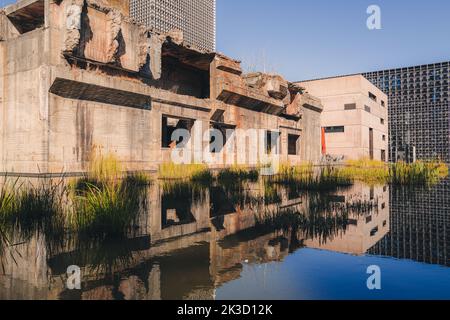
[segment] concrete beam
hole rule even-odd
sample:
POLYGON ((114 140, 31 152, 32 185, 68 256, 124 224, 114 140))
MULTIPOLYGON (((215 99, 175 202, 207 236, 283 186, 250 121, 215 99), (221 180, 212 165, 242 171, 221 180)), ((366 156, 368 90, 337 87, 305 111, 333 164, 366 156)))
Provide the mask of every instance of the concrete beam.
POLYGON ((28 32, 40 27, 43 27, 45 23, 45 0, 24 0, 9 6, 5 8, 5 13, 9 19, 20 33, 28 32))
POLYGON ((15 3, 7 6, 4 8, 6 15, 8 15, 13 14, 13 13, 29 6, 35 5, 37 3, 42 2, 42 3, 46 0, 20 0, 15 3))

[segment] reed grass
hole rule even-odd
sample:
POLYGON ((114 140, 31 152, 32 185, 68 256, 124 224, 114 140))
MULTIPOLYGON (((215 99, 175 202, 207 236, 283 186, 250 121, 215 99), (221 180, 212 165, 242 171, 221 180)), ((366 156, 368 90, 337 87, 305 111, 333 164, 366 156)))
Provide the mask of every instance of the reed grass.
POLYGON ((300 212, 295 210, 278 208, 274 210, 267 210, 255 216, 256 227, 271 230, 280 230, 284 232, 298 233, 302 239, 317 239, 321 242, 324 243, 336 236, 340 232, 346 232, 348 225, 350 216, 366 216, 378 212, 378 200, 372 200, 368 201, 357 198, 343 203, 333 201, 328 195, 324 195, 320 193, 310 193, 308 199, 309 199, 307 208, 300 212))
POLYGON ((390 178, 389 166, 387 163, 379 161, 367 159, 362 159, 360 160, 350 160, 346 162, 345 166, 339 169, 342 175, 346 176, 350 179, 367 183, 368 184, 384 184, 389 182, 390 178))
POLYGON ((207 181, 212 179, 212 175, 207 165, 203 164, 185 164, 165 163, 160 166, 159 171, 159 178, 163 180, 181 180, 186 179, 198 181, 207 181))
POLYGON ((129 185, 122 183, 117 184, 106 184, 100 187, 95 185, 87 185, 87 189, 80 195, 77 195, 74 202, 74 210, 70 219, 72 230, 84 234, 109 235, 120 235, 125 234, 138 213, 140 204, 140 193, 129 185))
POLYGON ((389 164, 373 160, 363 159, 356 161, 347 161, 346 166, 340 169, 344 174, 352 178, 352 179, 368 183, 388 183, 400 185, 428 185, 437 183, 439 180, 448 176, 448 166, 442 162, 438 161, 419 161, 409 164, 404 162, 400 162, 389 164))
POLYGON ((224 184, 235 183, 242 181, 256 181, 259 179, 260 171, 256 168, 249 168, 242 166, 238 166, 236 165, 231 167, 223 169, 219 172, 217 177, 219 182, 224 184))
POLYGON ((364 182, 368 184, 385 184, 387 183, 401 185, 428 185, 437 183, 448 175, 448 166, 440 161, 420 161, 409 164, 400 162, 389 164, 380 161, 365 159, 360 160, 355 160, 347 161, 345 166, 339 169, 342 175, 347 177, 352 180, 364 182))
POLYGON ((425 162, 419 161, 412 164, 407 164, 403 162, 399 162, 391 165, 390 168, 390 179, 392 184, 403 185, 426 185, 433 184, 437 183, 440 179, 445 178, 448 174, 448 166, 441 162, 425 162))
POLYGON ((264 183, 264 200, 266 204, 273 204, 280 203, 282 200, 275 185, 270 183, 264 183))
POLYGON ((11 183, 6 178, 0 189, 0 221, 3 221, 9 218, 17 212, 19 204, 16 190, 18 189, 18 179, 11 183))
POLYGON ((272 182, 288 185, 292 185, 299 189, 321 191, 333 190, 339 187, 351 186, 353 182, 351 178, 339 169, 329 166, 320 168, 315 170, 311 163, 300 166, 291 166, 285 165, 280 167, 279 173, 271 178, 272 182))
POLYGON ((95 181, 103 183, 108 183, 119 181, 122 177, 122 166, 119 160, 113 154, 101 155, 93 153, 90 160, 89 164, 88 179, 91 181, 95 181))
POLYGON ((152 180, 149 175, 143 172, 137 172, 129 174, 124 178, 123 179, 123 183, 131 187, 142 187, 151 185, 152 181, 152 180))
POLYGON ((209 169, 206 169, 202 170, 193 174, 190 179, 192 182, 204 185, 209 185, 213 183, 214 179, 214 177, 212 173, 209 169))

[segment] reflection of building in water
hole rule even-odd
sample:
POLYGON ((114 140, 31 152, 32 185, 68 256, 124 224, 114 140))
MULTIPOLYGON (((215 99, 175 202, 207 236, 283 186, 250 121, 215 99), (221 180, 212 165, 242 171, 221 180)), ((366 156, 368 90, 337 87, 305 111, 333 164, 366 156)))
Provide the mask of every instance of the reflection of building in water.
POLYGON ((387 256, 403 259, 410 259, 420 262, 450 266, 450 181, 448 180, 428 190, 414 190, 414 192, 398 188, 391 189, 391 210, 390 214, 391 226, 391 232, 385 237, 369 251, 371 254, 387 256))
POLYGON ((351 189, 341 192, 330 200, 339 203, 354 203, 355 205, 372 203, 374 208, 362 213, 354 212, 350 217, 349 224, 347 228, 332 238, 325 241, 317 238, 304 240, 307 247, 329 250, 337 252, 359 255, 365 254, 368 250, 382 239, 389 232, 389 188, 385 186, 370 187, 362 184, 358 184, 351 189))
MULTIPOLYGON (((75 245, 70 241, 58 252, 47 254, 45 242, 37 246, 32 243, 22 245, 21 254, 32 258, 19 261, 19 265, 25 261, 29 270, 10 264, 8 283, 0 277, 0 295, 5 298, 36 299, 48 298, 79 299, 214 299, 215 288, 240 277, 245 264, 258 264, 282 260, 291 253, 304 246, 305 241, 316 244, 306 232, 277 231, 270 227, 260 228, 256 226, 255 214, 280 209, 291 209, 297 212, 307 212, 311 201, 308 195, 276 186, 272 190, 260 182, 246 184, 239 192, 238 198, 231 189, 215 188, 196 191, 185 185, 167 188, 155 183, 148 191, 148 212, 139 216, 139 227, 130 238, 111 242, 90 243, 75 245), (69 265, 78 265, 82 269, 82 291, 72 291, 65 289, 66 271, 69 265), (42 263, 32 263, 37 255, 42 263), (31 275, 44 275, 35 279, 31 275)), ((370 232, 381 223, 384 212, 381 208, 379 213, 373 216, 373 221, 359 228, 362 221, 358 220, 355 226, 348 227, 349 236, 342 236, 342 240, 335 238, 328 242, 331 250, 341 250, 347 252, 356 252, 358 248, 365 247, 367 242, 363 236, 378 239, 378 233, 372 236, 370 232), (341 249, 345 240, 355 242, 348 249, 341 249)), ((381 189, 367 190, 361 187, 356 198, 385 198, 381 189)), ((349 200, 353 200, 350 191, 341 193, 349 200)), ((343 198, 336 196, 334 202, 343 198)), ((379 200, 380 209, 383 203, 379 200)), ((343 230, 341 225, 338 231, 343 230)))

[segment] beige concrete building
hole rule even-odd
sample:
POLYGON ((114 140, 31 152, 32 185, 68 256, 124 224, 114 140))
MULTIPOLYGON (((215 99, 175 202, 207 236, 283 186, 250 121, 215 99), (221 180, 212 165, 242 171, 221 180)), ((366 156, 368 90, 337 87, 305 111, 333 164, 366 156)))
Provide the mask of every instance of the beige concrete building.
POLYGON ((352 211, 350 215, 348 226, 343 232, 339 232, 325 240, 318 238, 306 239, 304 243, 308 247, 355 255, 364 255, 390 232, 390 204, 389 186, 369 186, 362 183, 358 183, 350 189, 339 192, 331 197, 338 204, 345 205, 363 203, 367 206, 371 203, 372 207, 362 212, 352 211))
MULTIPOLYGON (((128 9, 125 2, 101 0, 23 0, 0 10, 0 172, 23 174, 50 173, 79 173, 85 171, 93 151, 115 154, 128 170, 155 170, 159 164, 170 161, 174 146, 181 148, 179 141, 172 141, 172 132, 181 128, 191 130, 200 128, 200 138, 212 128, 221 130, 256 129, 262 131, 280 133, 277 144, 281 161, 290 159, 291 163, 320 160, 320 128, 319 121, 322 108, 320 101, 303 92, 300 87, 276 75, 257 73, 243 76, 240 62, 219 54, 205 51, 186 44, 181 32, 158 33, 128 18, 128 9)), ((203 152, 211 141, 201 141, 183 149, 191 151, 194 162, 205 162, 203 152)), ((237 148, 224 148, 214 151, 214 158, 220 163, 236 159, 237 148)), ((248 143, 240 154, 253 154, 260 150, 262 142, 248 143)))
POLYGON ((321 119, 321 125, 325 132, 326 154, 336 157, 343 156, 347 159, 355 159, 368 158, 385 161, 388 159, 388 97, 380 90, 361 75, 347 76, 302 82, 298 84, 305 88, 307 92, 318 97, 322 101, 324 109, 321 119))

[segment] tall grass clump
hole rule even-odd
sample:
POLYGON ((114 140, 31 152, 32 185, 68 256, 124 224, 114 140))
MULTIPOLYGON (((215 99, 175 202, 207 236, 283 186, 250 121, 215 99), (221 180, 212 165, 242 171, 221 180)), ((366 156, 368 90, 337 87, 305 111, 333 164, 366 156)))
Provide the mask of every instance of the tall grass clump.
POLYGON ((185 164, 165 163, 160 166, 159 171, 159 178, 163 180, 182 180, 187 179, 199 182, 209 181, 212 180, 212 175, 207 165, 203 164, 185 164))
POLYGON ((63 179, 57 182, 45 179, 40 181, 38 184, 32 183, 23 186, 19 193, 19 206, 16 218, 16 222, 22 233, 27 233, 32 234, 34 230, 44 231, 45 234, 55 236, 64 232, 64 227, 67 210, 67 194, 63 179))
POLYGON ((345 166, 339 168, 340 174, 347 177, 352 180, 361 181, 370 184, 383 184, 388 183, 400 185, 427 185, 437 183, 441 179, 448 176, 448 166, 440 161, 428 161, 430 162, 419 161, 411 164, 403 162, 388 164, 380 161, 365 159, 360 160, 350 160, 346 162, 345 166))
POLYGON ((103 182, 108 182, 115 181, 119 180, 122 176, 122 166, 118 159, 117 159, 115 155, 111 154, 104 155, 92 154, 90 159, 89 166, 88 179, 92 181, 103 182))
POLYGON ((125 234, 138 213, 140 204, 140 197, 139 193, 133 192, 125 183, 119 183, 115 184, 107 184, 99 186, 88 184, 86 189, 81 195, 77 195, 74 202, 74 212, 71 218, 71 226, 78 232, 82 234, 97 235, 120 235, 125 234))
POLYGON ((143 172, 136 172, 126 175, 123 179, 123 183, 124 183, 130 187, 143 187, 151 185, 152 181, 152 180, 149 175, 143 172))
POLYGON ((273 184, 269 183, 264 183, 264 200, 266 204, 274 204, 279 203, 283 200, 282 199, 279 193, 278 194, 277 186, 273 184))
POLYGON ((444 164, 440 162, 425 162, 419 161, 412 164, 408 164, 403 162, 399 162, 391 165, 390 168, 390 175, 391 183, 401 185, 425 185, 432 184, 437 182, 441 179, 448 175, 448 167, 444 164))
POLYGON ((353 180, 344 172, 334 167, 329 166, 316 169, 310 164, 300 166, 285 166, 280 168, 279 174, 271 178, 273 182, 286 185, 291 185, 298 189, 317 191, 323 191, 332 190, 341 187, 351 186, 353 184, 353 180))
POLYGON ((289 163, 282 163, 279 167, 279 171, 277 176, 277 180, 285 182, 295 181, 302 178, 311 176, 314 172, 314 168, 312 163, 305 163, 298 165, 292 165, 289 163))
POLYGON ((11 183, 5 179, 5 181, 2 185, 0 189, 0 221, 4 221, 8 219, 12 216, 17 213, 19 204, 16 189, 17 191, 18 185, 18 179, 13 183, 11 183))
POLYGON ((389 167, 387 163, 380 161, 373 160, 367 159, 363 159, 359 160, 348 160, 344 167, 340 168, 341 174, 348 177, 349 179, 361 181, 370 184, 383 184, 389 182, 389 167))
MULTIPOLYGON (((11 184, 5 180, 0 189, 0 271, 5 272, 5 263, 4 261, 11 252, 9 249, 11 245, 10 238, 10 226, 9 222, 11 218, 17 211, 17 198, 14 190, 17 183, 17 179, 15 183, 11 184)), ((10 255, 13 260, 14 260, 14 256, 10 255)))
POLYGON ((150 178, 142 173, 138 173, 124 176, 121 164, 114 155, 108 155, 106 156, 93 156, 89 165, 89 171, 86 177, 75 182, 72 194, 72 201, 73 209, 69 218, 69 228, 73 231, 83 234, 105 236, 113 235, 115 236, 125 234, 138 214, 141 207, 145 205, 145 189, 150 182, 150 178))
POLYGON ((349 217, 347 212, 314 211, 310 210, 306 212, 299 212, 292 210, 277 210, 271 212, 269 211, 255 217, 256 223, 256 228, 289 232, 293 235, 297 235, 303 239, 318 239, 321 243, 325 243, 331 239, 347 229, 349 217))
POLYGON ((254 168, 248 168, 238 165, 223 169, 218 173, 218 179, 219 183, 227 184, 232 183, 243 181, 258 181, 260 173, 258 169, 254 168))
MULTIPOLYGON (((25 242, 32 238, 37 232, 45 235, 47 247, 47 252, 52 252, 53 245, 59 245, 64 235, 65 221, 67 209, 67 197, 66 189, 62 183, 62 179, 58 182, 48 179, 18 183, 19 179, 14 182, 5 181, 0 191, 0 241, 10 243, 16 243, 25 242)), ((10 249, 10 254, 15 249, 10 249)))

